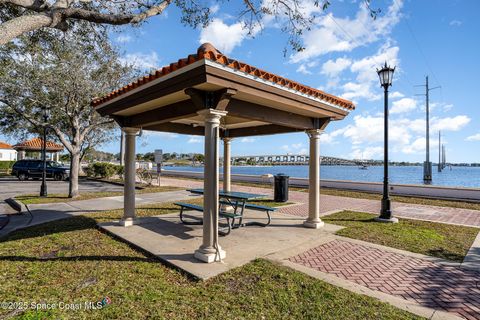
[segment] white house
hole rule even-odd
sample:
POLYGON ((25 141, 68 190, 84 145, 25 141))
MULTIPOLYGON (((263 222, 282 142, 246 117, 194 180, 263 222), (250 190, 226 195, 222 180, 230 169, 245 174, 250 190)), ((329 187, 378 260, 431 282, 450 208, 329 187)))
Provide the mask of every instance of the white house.
POLYGON ((17 151, 10 145, 4 142, 0 141, 0 161, 13 161, 17 160, 17 151))

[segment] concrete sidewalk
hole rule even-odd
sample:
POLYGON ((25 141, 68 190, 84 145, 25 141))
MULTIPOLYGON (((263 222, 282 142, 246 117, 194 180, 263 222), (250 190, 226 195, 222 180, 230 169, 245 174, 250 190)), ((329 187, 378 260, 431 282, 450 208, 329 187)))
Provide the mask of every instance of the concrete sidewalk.
MULTIPOLYGON (((4 237, 14 231, 19 229, 69 217, 94 212, 117 209, 123 208, 123 196, 109 197, 75 201, 64 203, 33 204, 28 206, 29 212, 23 212, 22 214, 10 215, 10 221, 0 232, 0 238, 4 237)), ((193 196, 188 192, 182 190, 176 191, 153 193, 138 194, 136 197, 136 206, 152 203, 168 202, 188 199, 193 196)))

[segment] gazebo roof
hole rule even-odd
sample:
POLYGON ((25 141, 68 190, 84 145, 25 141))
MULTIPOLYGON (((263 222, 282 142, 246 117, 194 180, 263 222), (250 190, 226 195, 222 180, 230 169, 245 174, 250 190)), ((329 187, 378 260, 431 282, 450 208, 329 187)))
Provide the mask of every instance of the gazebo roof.
POLYGON ((2 141, 0 141, 0 149, 13 149, 13 147, 9 144, 2 141))
POLYGON ((103 97, 94 99, 91 103, 101 115, 113 117, 122 127, 136 127, 151 130, 203 135, 203 118, 196 114, 202 109, 209 108, 229 112, 221 121, 221 135, 230 137, 301 131, 323 127, 331 120, 342 120, 354 107, 352 102, 271 73, 225 56, 210 44, 206 43, 200 46, 196 53, 158 70, 103 97))
MULTIPOLYGON (((17 150, 34 151, 38 151, 42 150, 43 144, 43 139, 39 138, 34 138, 29 140, 21 142, 13 146, 14 149, 17 150)), ((57 151, 61 151, 64 149, 62 145, 49 141, 47 141, 46 144, 46 151, 48 152, 57 151)))

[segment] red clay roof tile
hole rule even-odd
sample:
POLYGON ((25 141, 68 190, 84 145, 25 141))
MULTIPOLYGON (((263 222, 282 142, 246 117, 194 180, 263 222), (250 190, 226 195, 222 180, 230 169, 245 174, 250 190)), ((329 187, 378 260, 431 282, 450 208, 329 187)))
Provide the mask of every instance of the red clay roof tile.
POLYGON ((190 55, 186 58, 180 59, 176 62, 157 70, 152 74, 148 75, 110 93, 104 97, 96 98, 92 101, 92 106, 97 106, 123 94, 140 86, 200 60, 205 59, 218 63, 233 69, 241 71, 262 79, 300 92, 328 102, 340 107, 351 110, 355 109, 354 104, 350 101, 326 93, 320 90, 303 85, 299 83, 268 72, 239 61, 229 58, 218 51, 214 46, 209 43, 204 43, 198 49, 196 55, 190 55))
MULTIPOLYGON (((43 146, 43 140, 40 138, 34 138, 29 140, 21 142, 12 147, 15 149, 22 149, 37 150, 41 150, 43 146)), ((46 144, 47 150, 55 151, 59 151, 63 150, 63 146, 47 140, 46 144)))
POLYGON ((13 148, 10 144, 0 141, 0 149, 13 149, 13 148))

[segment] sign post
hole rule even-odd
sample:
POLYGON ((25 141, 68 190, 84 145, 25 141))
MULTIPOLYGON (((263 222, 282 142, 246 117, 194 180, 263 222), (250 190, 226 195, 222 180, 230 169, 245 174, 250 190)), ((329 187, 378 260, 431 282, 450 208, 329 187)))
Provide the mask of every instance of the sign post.
POLYGON ((156 149, 154 153, 155 160, 157 167, 157 178, 158 186, 160 186, 161 167, 162 167, 163 159, 163 153, 162 149, 156 149))

